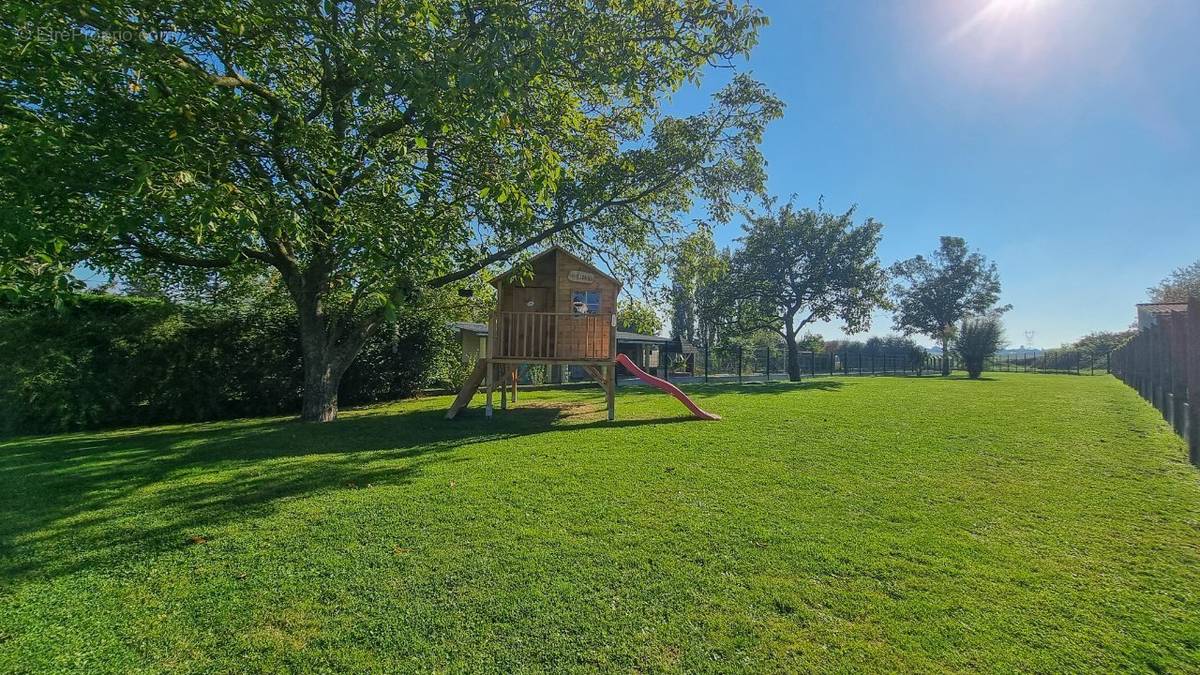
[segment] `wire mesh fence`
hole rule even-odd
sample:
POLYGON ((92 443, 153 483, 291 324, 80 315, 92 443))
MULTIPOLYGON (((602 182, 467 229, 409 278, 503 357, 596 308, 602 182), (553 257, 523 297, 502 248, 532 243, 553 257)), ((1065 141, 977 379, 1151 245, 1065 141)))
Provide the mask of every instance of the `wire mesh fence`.
MULTIPOLYGON (((780 346, 743 347, 739 346, 697 347, 694 353, 682 354, 664 353, 658 373, 670 381, 728 382, 782 381, 790 379, 786 347, 780 346)), ((947 356, 924 352, 874 353, 863 350, 839 351, 800 351, 796 353, 795 373, 797 377, 884 375, 920 376, 941 374, 946 359, 952 372, 964 370, 962 360, 954 353, 947 356)), ((1074 350, 1050 350, 1024 353, 1016 352, 996 355, 985 361, 984 372, 1008 372, 1095 375, 1108 373, 1112 365, 1108 354, 1074 350)))

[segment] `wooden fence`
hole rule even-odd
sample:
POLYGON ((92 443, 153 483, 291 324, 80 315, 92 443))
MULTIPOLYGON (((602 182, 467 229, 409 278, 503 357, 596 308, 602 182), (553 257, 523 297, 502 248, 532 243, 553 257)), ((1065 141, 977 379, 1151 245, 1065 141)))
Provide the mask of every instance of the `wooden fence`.
POLYGON ((1181 311, 1158 314, 1154 325, 1141 331, 1124 346, 1112 354, 1111 368, 1114 375, 1138 391, 1140 395, 1155 406, 1178 434, 1188 442, 1190 462, 1200 467, 1200 299, 1190 298, 1186 312, 1181 311))

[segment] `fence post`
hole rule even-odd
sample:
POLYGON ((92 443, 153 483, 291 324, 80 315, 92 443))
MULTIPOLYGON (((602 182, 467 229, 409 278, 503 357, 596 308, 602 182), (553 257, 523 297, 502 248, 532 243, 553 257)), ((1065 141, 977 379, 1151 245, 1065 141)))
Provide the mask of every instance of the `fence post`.
POLYGON ((706 342, 704 349, 704 369, 705 367, 704 380, 706 385, 709 381, 709 371, 710 367, 709 352, 709 347, 706 342))
POLYGON ((771 369, 770 354, 770 349, 769 344, 765 347, 766 355, 765 359, 766 365, 765 369, 766 373, 766 382, 770 382, 771 369))
POLYGON ((847 352, 844 351, 842 357, 843 375, 849 375, 849 361, 847 352))
POLYGON ((1187 382, 1188 400, 1187 423, 1188 431, 1186 439, 1189 446, 1189 459, 1193 465, 1200 466, 1200 422, 1197 418, 1200 413, 1200 298, 1193 296, 1188 299, 1186 342, 1186 355, 1184 360, 1187 382))
POLYGON ((738 347, 737 366, 738 384, 741 385, 743 380, 743 351, 744 347, 740 344, 738 347))

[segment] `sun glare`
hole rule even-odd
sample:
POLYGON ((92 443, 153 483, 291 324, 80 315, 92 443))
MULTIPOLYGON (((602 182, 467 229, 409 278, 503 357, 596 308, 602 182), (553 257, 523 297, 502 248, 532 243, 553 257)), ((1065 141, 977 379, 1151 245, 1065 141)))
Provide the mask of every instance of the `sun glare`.
POLYGON ((946 42, 955 42, 982 31, 992 31, 1002 28, 1006 25, 1030 20, 1034 15, 1039 14, 1049 5, 1053 4, 1053 0, 991 0, 946 36, 946 42))

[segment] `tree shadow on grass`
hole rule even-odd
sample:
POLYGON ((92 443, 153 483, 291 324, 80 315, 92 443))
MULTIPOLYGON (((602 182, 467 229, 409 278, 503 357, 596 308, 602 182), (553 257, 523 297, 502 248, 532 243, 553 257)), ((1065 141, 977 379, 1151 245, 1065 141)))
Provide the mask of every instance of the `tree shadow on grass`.
POLYGON ((148 429, 8 440, 0 443, 0 563, 0 586, 21 577, 64 574, 91 567, 119 565, 188 545, 189 538, 207 533, 233 520, 266 516, 285 500, 325 491, 408 484, 432 461, 469 461, 469 456, 452 454, 465 446, 523 436, 552 429, 559 410, 525 409, 502 424, 482 419, 445 420, 443 409, 383 414, 356 414, 330 424, 314 425, 288 419, 245 420, 148 429))
POLYGON ((17 439, 0 441, 0 557, 0 588, 26 578, 45 578, 86 570, 119 568, 193 545, 192 537, 207 537, 229 523, 266 518, 288 500, 328 491, 403 486, 418 478, 432 462, 471 462, 472 455, 455 451, 477 444, 508 440, 541 433, 699 422, 690 416, 607 421, 602 405, 541 401, 516 406, 487 420, 480 410, 466 410, 457 420, 445 420, 443 408, 397 411, 384 408, 355 411, 330 424, 306 424, 293 419, 258 419, 17 439))
MULTIPOLYGON (((456 452, 468 446, 540 434, 690 423, 711 424, 684 413, 666 417, 607 420, 602 404, 595 401, 556 401, 550 392, 486 419, 478 408, 469 408, 453 421, 444 419, 444 409, 426 407, 398 412, 384 407, 353 411, 334 423, 314 425, 284 418, 256 419, 0 440, 0 588, 24 578, 57 576, 87 569, 113 569, 189 546, 191 537, 203 537, 227 524, 266 517, 288 500, 326 491, 408 485, 433 462, 471 462, 472 454, 456 452)), ((729 394, 776 395, 800 390, 829 391, 845 386, 836 380, 798 383, 688 385, 688 393, 704 396, 729 394)), ((656 389, 622 387, 619 397, 665 396, 656 389)))

